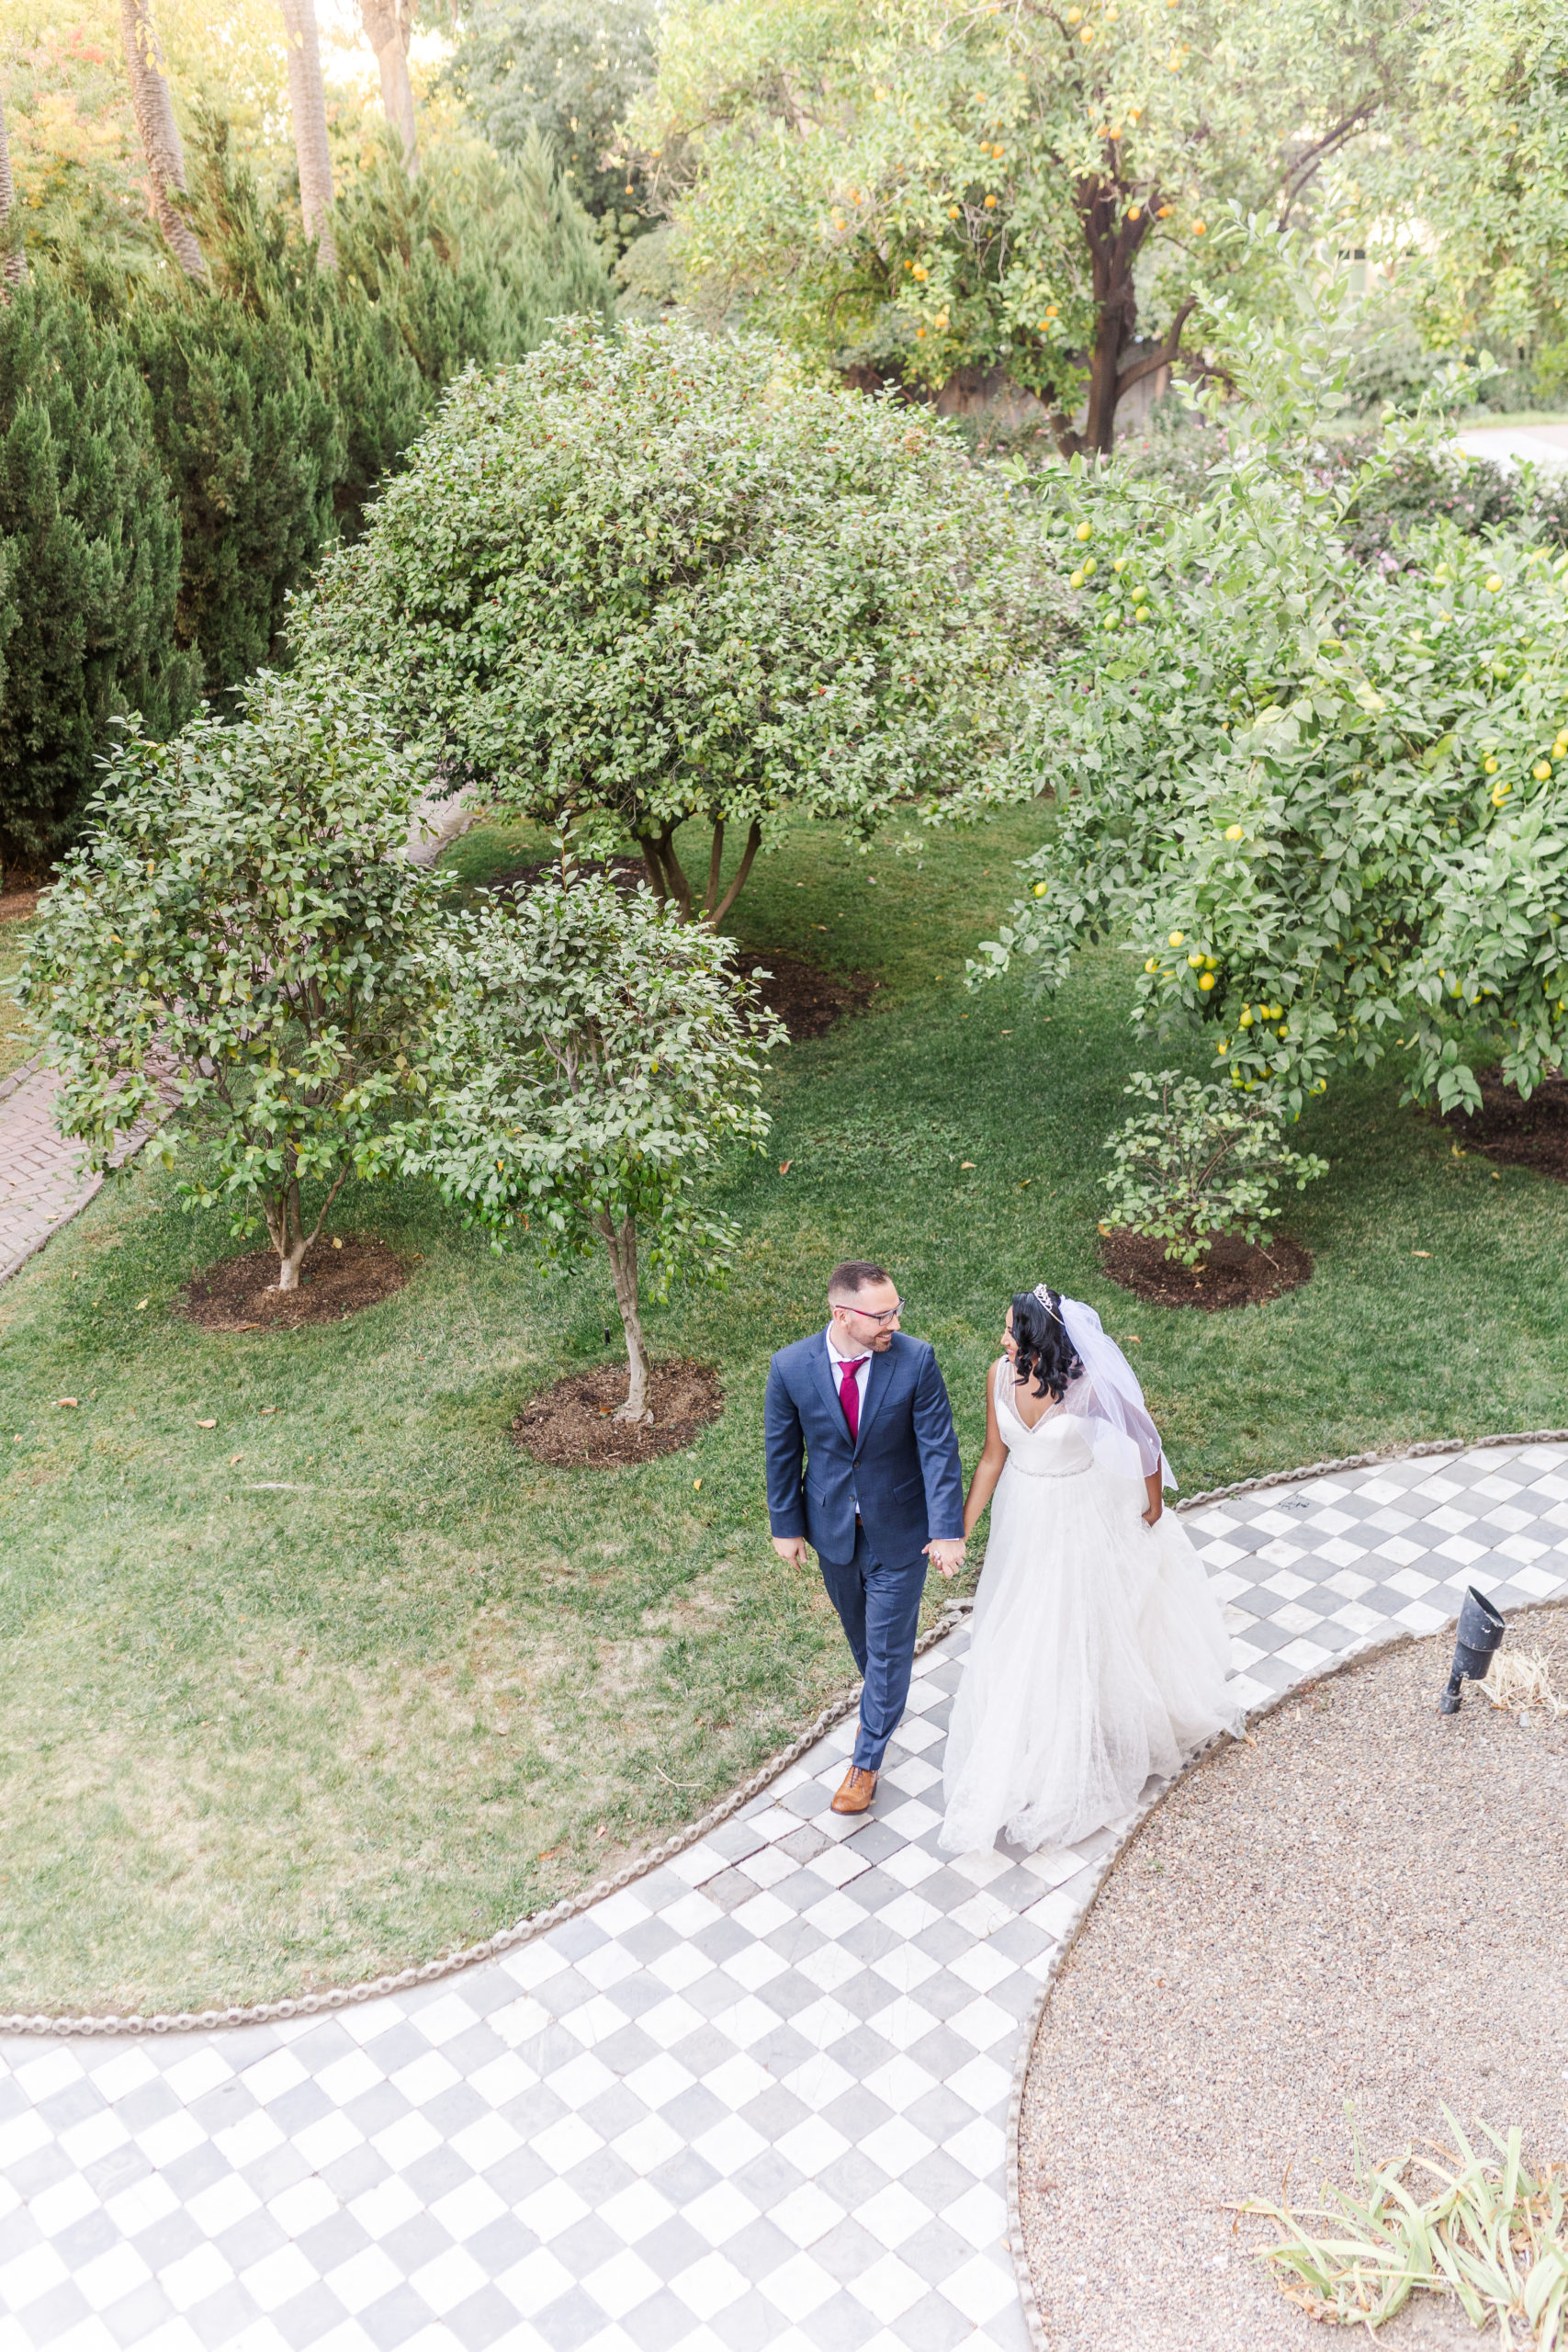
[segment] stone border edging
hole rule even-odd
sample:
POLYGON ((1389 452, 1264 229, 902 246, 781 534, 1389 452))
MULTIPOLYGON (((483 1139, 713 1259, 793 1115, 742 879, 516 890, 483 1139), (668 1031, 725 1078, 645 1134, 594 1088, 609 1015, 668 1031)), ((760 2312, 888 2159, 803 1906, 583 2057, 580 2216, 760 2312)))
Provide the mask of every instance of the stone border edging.
POLYGON ((34 1056, 0 1080, 0 1101, 4 1101, 34 1075, 42 1065, 42 1054, 34 1056))
MULTIPOLYGON (((1005 2184, 1008 2242, 1032 2352, 1054 2352, 1030 2270, 1021 2219, 1019 2143, 1025 2086, 1046 2010, 1064 1965, 1088 1923, 1104 1883, 1130 1851, 1145 1826, 1175 1790, 1235 1742, 1221 1733, 1200 1748, 1133 1817, 1123 1837, 1105 1859, 1077 1915, 1052 1961, 1025 2023, 1014 2065, 1006 2126, 1005 2184)), ((1306 1674, 1247 1712, 1247 1725, 1263 1721, 1290 1702, 1329 1681, 1374 1663, 1417 1641, 1435 1641, 1452 1630, 1457 1623, 1457 1611, 1441 1625, 1422 1635, 1402 1626, 1365 1636, 1324 1668, 1306 1674)), ((1562 1595, 1514 1609, 1510 1620, 1564 1606, 1562 1595)), ((1434 1445, 1405 1450, 1405 1453, 1456 1450, 1434 1445)), ((1522 1442, 1500 1437, 1476 1442, 1477 1445, 1522 1442)), ((1246 1484, 1258 1487, 1285 1483, 1284 1479, 1261 1479, 1246 1484)), ((1315 1465, 1300 1476, 1318 1476, 1326 1465, 1315 1465)), ((1373 1455, 1368 1461, 1394 1457, 1373 1455)))
MULTIPOLYGON (((330 2012, 434 1981, 491 1960, 585 1911, 699 1842, 773 1782, 859 1702, 858 1682, 822 1710, 807 1730, 697 1820, 611 1875, 477 1944, 382 1977, 318 1993, 217 2010, 122 2016, 0 2015, 0 2038, 21 2036, 71 2038, 207 2031, 330 2012)), ((1560 1430, 1423 1442, 1344 1457, 1230 1484, 1186 1498, 1175 1508, 1189 1512, 1235 1495, 1294 1483, 1387 1460, 1442 1455, 1502 1445, 1568 1442, 1568 1430, 1560 1430)), ((1104 1871, 1049 1973, 1030 2024, 1010 2108, 1008 2176, 1010 2244, 1014 2243, 1016 2216, 1016 2109, 1021 2102, 1022 2076, 1055 1974, 1072 1946, 1104 1878, 1104 1871)), ((919 1657, 952 1632, 973 1607, 972 1598, 949 1603, 915 1647, 919 1657)), ((1404 1628, 1397 1636, 1379 1636, 1348 1649, 1331 1670, 1336 1672, 1412 1635, 1404 1628)), ((1247 1722, 1260 1719, 1286 1698, 1324 1676, 1305 1678, 1248 1713, 1247 1722)), ((1134 1824, 1129 1838, 1167 1792, 1163 1790, 1134 1824)), ((1032 2307, 1019 2274, 1027 2318, 1032 2307)), ((1125 1848, 1126 1839, 1106 1861, 1105 1871, 1125 1848)), ((1212 1751, 1213 1743, 1184 1769, 1188 1770, 1212 1751)), ((1020 2237, 1014 2246, 1015 2265, 1022 2260, 1020 2237)), ((1036 2336, 1037 2352, 1044 2352, 1043 2336, 1036 2336)))

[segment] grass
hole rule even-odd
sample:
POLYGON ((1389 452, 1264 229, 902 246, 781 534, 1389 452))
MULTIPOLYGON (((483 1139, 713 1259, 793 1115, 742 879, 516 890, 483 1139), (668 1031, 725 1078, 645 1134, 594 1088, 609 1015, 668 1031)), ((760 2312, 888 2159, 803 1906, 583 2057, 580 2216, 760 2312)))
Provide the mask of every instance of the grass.
POLYGON ((37 1049, 31 1015, 17 1003, 11 991, 20 969, 33 928, 31 922, 12 918, 0 924, 0 1079, 4 1079, 37 1049))
MULTIPOLYGON (((872 1013, 778 1057, 770 1150, 726 1169, 719 1189, 747 1234, 728 1290, 682 1295, 649 1317, 654 1350, 716 1364, 728 1409, 691 1452, 622 1473, 554 1472, 518 1456, 508 1430, 519 1404, 558 1377, 616 1353, 609 1283, 596 1265, 549 1282, 492 1253, 412 1188, 342 1196, 332 1228, 378 1232, 415 1261, 408 1288, 344 1327, 212 1338, 173 1311, 186 1276, 235 1248, 220 1217, 187 1218, 150 1170, 105 1193, 0 1295, 0 2009, 206 2006, 352 1979, 472 1939, 598 1874, 618 1855, 688 1818, 807 1721, 849 1665, 817 1579, 783 1569, 768 1544, 761 1480, 761 1396, 769 1351, 818 1322, 826 1269, 850 1253, 888 1261, 948 1373, 967 1463, 981 1442, 983 1381, 1008 1295, 1044 1275, 1096 1304, 1139 1366, 1187 1488, 1399 1440, 1562 1422, 1568 1193, 1547 1181, 1454 1155, 1448 1134, 1399 1109, 1393 1072, 1337 1089, 1301 1134, 1334 1168, 1287 1220, 1318 1259, 1314 1281, 1272 1306, 1220 1319, 1133 1302, 1098 1273, 1096 1181, 1129 1064, 1158 1058, 1127 1035, 1117 954, 1089 956, 1055 1006, 1032 1006, 1019 987, 964 994, 963 956, 1000 916, 1041 820, 1022 810, 980 831, 853 855, 832 831, 799 830, 761 864, 739 906, 747 940, 883 979, 872 1013)), ((469 882, 520 859, 527 841, 490 828, 467 837, 450 861, 469 882)))

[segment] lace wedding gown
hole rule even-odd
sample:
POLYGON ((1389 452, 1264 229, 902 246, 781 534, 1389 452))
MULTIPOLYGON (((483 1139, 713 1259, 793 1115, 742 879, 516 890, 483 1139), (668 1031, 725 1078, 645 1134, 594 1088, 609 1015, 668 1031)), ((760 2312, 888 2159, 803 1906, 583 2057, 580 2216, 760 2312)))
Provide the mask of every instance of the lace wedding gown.
POLYGON ((1024 1849, 1070 1844, 1132 1810, 1150 1772, 1168 1773, 1221 1727, 1237 1727, 1244 1711, 1225 1695, 1230 1650, 1221 1609, 1186 1531, 1168 1510, 1151 1529, 1142 1518, 1144 1486, 1097 1452, 1086 1419, 1094 1403, 1073 1396, 1051 1407, 1032 1430, 1016 1411, 1010 1366, 998 1364, 994 1399, 1001 1437, 1010 1451, 992 1500, 990 1537, 974 1614, 971 1651, 953 1706, 946 1748, 942 1849, 958 1853, 992 1848, 999 1830, 1024 1849))

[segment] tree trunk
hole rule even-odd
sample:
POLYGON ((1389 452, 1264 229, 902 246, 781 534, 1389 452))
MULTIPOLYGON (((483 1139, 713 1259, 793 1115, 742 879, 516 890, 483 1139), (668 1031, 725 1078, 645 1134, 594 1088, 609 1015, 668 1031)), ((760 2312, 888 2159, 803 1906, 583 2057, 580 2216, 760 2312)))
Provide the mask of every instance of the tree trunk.
MULTIPOLYGON (((698 920, 691 885, 675 852, 672 825, 666 825, 660 835, 645 834, 637 837, 646 868, 657 896, 667 903, 673 903, 685 922, 698 920)), ((700 919, 717 926, 732 906, 748 878, 762 839, 761 820, 752 820, 740 864, 728 890, 718 897, 725 829, 723 817, 713 820, 708 879, 700 919)))
POLYGON ((120 0, 122 39, 137 124, 150 179, 155 216, 171 249, 189 277, 206 283, 208 274, 204 257, 193 227, 175 199, 187 193, 183 151, 152 11, 152 0, 120 0))
POLYGON ((412 20, 412 0, 361 0, 362 25, 378 61, 385 118, 400 137, 405 166, 411 180, 418 177, 419 159, 413 96, 407 63, 412 20))
POLYGON ((628 1397, 613 1417, 615 1420, 643 1425, 651 1423, 653 1416, 648 1403, 649 1366, 640 1319, 635 1219, 627 1217, 617 1230, 607 1215, 597 1220, 609 1254, 616 1302, 625 1330, 629 1369, 628 1397))
POLYGON ((307 234, 316 239, 319 266, 327 273, 336 273, 337 256, 330 222, 333 191, 314 0, 280 0, 285 28, 291 119, 298 162, 302 212, 307 234))
POLYGON ((28 266, 20 240, 20 225, 15 216, 15 198, 3 105, 0 103, 0 248, 4 251, 0 263, 0 300, 4 300, 4 285, 22 284, 28 278, 28 266))
POLYGON ((304 1227, 299 1183, 296 1175, 275 1193, 263 1196, 263 1210, 270 1238, 280 1258, 277 1287, 281 1293, 298 1289, 302 1260, 319 1238, 326 1216, 350 1170, 345 1165, 330 1188, 315 1225, 307 1235, 304 1227))

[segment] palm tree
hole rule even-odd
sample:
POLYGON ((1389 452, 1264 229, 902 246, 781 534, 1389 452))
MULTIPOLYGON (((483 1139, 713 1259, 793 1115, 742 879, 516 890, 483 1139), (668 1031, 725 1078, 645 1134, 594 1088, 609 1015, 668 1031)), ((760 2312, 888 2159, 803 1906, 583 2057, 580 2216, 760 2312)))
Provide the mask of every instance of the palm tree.
POLYGON ((175 199, 187 193, 184 156, 150 0, 120 0, 122 39, 136 120, 150 179, 155 217, 175 255, 190 278, 205 282, 208 275, 204 255, 192 225, 175 199))
POLYGON ((324 271, 336 273, 337 254, 331 226, 333 188, 318 37, 313 0, 280 0, 285 28, 290 107, 299 173, 301 206, 306 232, 316 239, 318 264, 324 271))
POLYGON ((400 136, 405 166, 411 180, 418 176, 419 158, 413 98, 407 61, 412 24, 412 0, 360 0, 363 28, 378 60, 386 119, 400 136))
MULTIPOLYGON (((15 198, 3 107, 0 102, 0 278, 10 285, 26 282, 28 270, 25 253, 14 228, 15 198)), ((0 300, 6 299, 0 287, 0 300)))

